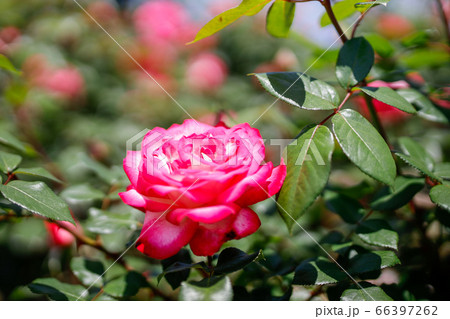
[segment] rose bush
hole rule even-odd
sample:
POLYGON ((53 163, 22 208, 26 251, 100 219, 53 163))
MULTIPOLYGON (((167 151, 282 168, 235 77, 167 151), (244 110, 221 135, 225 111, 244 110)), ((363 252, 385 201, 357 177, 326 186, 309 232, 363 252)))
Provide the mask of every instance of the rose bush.
POLYGON ((216 127, 187 119, 182 125, 173 125, 167 130, 157 127, 147 133, 143 140, 141 151, 129 151, 124 161, 124 168, 131 182, 126 192, 120 193, 122 200, 126 203, 145 212, 146 216, 143 228, 137 243, 137 249, 152 258, 165 259, 175 254, 184 246, 189 243, 194 254, 201 256, 210 256, 217 252, 226 241, 245 237, 255 232, 260 226, 260 220, 256 214, 249 206, 266 199, 279 191, 286 175, 286 167, 283 162, 276 168, 271 162, 263 163, 265 148, 259 131, 245 123, 229 128, 220 122, 216 127))

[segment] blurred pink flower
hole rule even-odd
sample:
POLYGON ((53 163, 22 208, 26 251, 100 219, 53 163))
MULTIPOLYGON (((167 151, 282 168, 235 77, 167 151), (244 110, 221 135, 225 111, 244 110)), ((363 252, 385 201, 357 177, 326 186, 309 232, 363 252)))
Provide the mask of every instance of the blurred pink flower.
POLYGON ((67 67, 54 70, 50 70, 42 75, 40 85, 45 89, 59 97, 70 99, 76 98, 81 95, 84 91, 84 80, 80 73, 76 68, 72 67, 67 67))
MULTIPOLYGON (((71 245, 75 241, 75 237, 68 231, 60 227, 56 224, 51 222, 44 221, 45 226, 49 235, 50 245, 58 247, 66 247, 71 245)), ((69 222, 61 221, 60 223, 67 227, 67 228, 71 229, 75 231, 77 227, 69 222)))
POLYGON ((197 92, 206 93, 219 89, 225 82, 228 74, 228 70, 224 61, 218 56, 212 53, 200 53, 191 59, 188 64, 186 72, 186 80, 189 88, 197 92))
POLYGON ((135 28, 141 41, 145 44, 151 47, 156 46, 163 46, 170 44, 183 45, 190 40, 195 32, 192 23, 188 14, 183 6, 175 2, 167 0, 160 0, 143 3, 136 11, 133 16, 135 28))

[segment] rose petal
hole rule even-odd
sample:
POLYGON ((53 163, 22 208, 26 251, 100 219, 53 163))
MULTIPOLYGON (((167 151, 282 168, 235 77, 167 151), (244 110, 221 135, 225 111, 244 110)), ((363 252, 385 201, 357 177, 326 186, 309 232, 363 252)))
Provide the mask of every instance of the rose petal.
POLYGON ((209 224, 216 223, 220 221, 233 214, 235 214, 238 208, 236 205, 230 204, 232 205, 220 205, 187 209, 179 208, 172 211, 168 214, 168 220, 174 223, 180 223, 186 217, 194 221, 209 224))
POLYGON ((239 239, 250 235, 254 233, 261 226, 261 222, 258 216, 254 211, 249 208, 244 208, 239 211, 233 224, 232 228, 236 236, 234 239, 239 239))
POLYGON ((141 234, 137 242, 136 247, 138 250, 152 258, 159 259, 165 259, 174 255, 184 246, 189 242, 196 231, 198 224, 188 219, 183 220, 179 225, 175 225, 166 220, 165 216, 161 216, 161 214, 155 213, 147 212, 141 234))

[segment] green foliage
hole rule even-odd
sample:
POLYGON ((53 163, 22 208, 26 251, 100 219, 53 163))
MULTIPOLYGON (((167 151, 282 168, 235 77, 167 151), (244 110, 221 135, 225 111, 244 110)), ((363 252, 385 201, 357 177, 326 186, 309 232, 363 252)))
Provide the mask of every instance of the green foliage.
POLYGON ((32 212, 53 220, 69 221, 75 224, 66 203, 51 190, 45 183, 41 182, 12 181, 6 185, 2 185, 0 189, 3 195, 12 202, 32 212))
POLYGON ((14 74, 20 75, 22 73, 18 70, 17 70, 8 58, 2 54, 0 54, 0 69, 3 69, 10 72, 14 74))
POLYGON ((0 171, 4 172, 5 174, 14 171, 21 162, 22 161, 22 157, 18 155, 7 153, 0 151, 0 171))
POLYGON ((388 146, 376 129, 361 115, 355 111, 346 109, 336 114, 332 119, 334 133, 342 149, 349 159, 365 173, 379 181, 389 185, 393 184, 396 174, 396 167, 388 146))
POLYGON ((392 106, 407 113, 413 114, 417 113, 416 109, 407 101, 403 97, 397 93, 392 89, 388 87, 377 87, 379 88, 371 87, 362 87, 361 90, 369 96, 379 101, 392 106))
POLYGON ((270 94, 287 103, 303 109, 314 110, 330 110, 335 108, 339 105, 340 99, 337 91, 330 85, 320 80, 308 76, 302 73, 296 72, 275 72, 273 73, 265 73, 255 74, 255 75, 261 84, 270 94))
POLYGON ((367 282, 360 282, 359 285, 361 286, 353 286, 343 292, 340 300, 343 301, 392 301, 392 298, 387 295, 381 288, 367 282))
POLYGON ((197 34, 195 38, 191 43, 193 43, 210 36, 216 33, 234 22, 240 18, 244 16, 251 16, 256 14, 264 8, 271 0, 242 0, 241 4, 235 8, 226 11, 220 14, 207 23, 197 34))
POLYGON ((415 178, 411 177, 397 176, 393 185, 393 186, 384 187, 375 195, 374 199, 370 204, 371 208, 375 210, 387 211, 392 210, 398 209, 405 205, 420 191, 424 188, 425 182, 423 178, 415 178))
POLYGON ((333 212, 339 215, 346 223, 355 224, 359 222, 364 216, 366 212, 363 206, 356 200, 348 196, 333 191, 327 190, 324 194, 324 198, 326 202, 327 207, 333 212))
POLYGON ((240 270, 251 263, 256 261, 261 258, 263 258, 262 251, 257 252, 252 254, 248 254, 236 248, 231 247, 223 250, 219 255, 216 267, 214 269, 214 274, 226 274, 234 272, 240 270))
POLYGON ((355 232, 358 237, 364 242, 370 245, 394 249, 397 250, 399 237, 396 231, 392 230, 387 222, 381 219, 370 219, 372 220, 367 220, 358 225, 355 232))
POLYGON ((103 286, 103 280, 102 276, 105 270, 104 266, 102 262, 81 257, 73 257, 70 263, 71 269, 75 276, 80 280, 83 285, 88 286, 100 287, 103 286))
POLYGON ((95 208, 90 208, 88 212, 89 216, 84 225, 86 229, 94 233, 99 234, 112 234, 117 232, 121 230, 121 229, 134 230, 138 229, 138 217, 143 214, 140 212, 113 212, 105 211, 95 208))
POLYGON ((332 135, 327 127, 318 125, 305 130, 296 141, 287 147, 287 176, 279 195, 278 200, 279 209, 278 210, 287 226, 290 231, 296 220, 302 216, 306 210, 315 200, 320 194, 327 183, 331 165, 331 158, 334 148, 334 140, 332 135))
POLYGON ((43 178, 42 179, 55 182, 57 183, 61 183, 63 182, 45 169, 41 167, 23 168, 21 167, 14 171, 14 174, 20 178, 24 176, 28 176, 32 178, 39 179, 43 178))
POLYGON ((339 52, 336 68, 336 76, 340 85, 345 88, 353 87, 363 80, 369 73, 374 63, 374 53, 373 49, 368 41, 362 37, 354 38, 346 42, 339 52))
POLYGON ((268 33, 276 37, 287 37, 294 18, 295 12, 295 3, 285 1, 281 0, 275 0, 271 6, 267 15, 267 19, 266 26, 268 33))
POLYGON ((393 251, 371 251, 359 254, 350 259, 349 266, 349 272, 352 274, 361 274, 368 273, 381 270, 382 269, 395 266, 401 263, 397 256, 393 251))
POLYGON ((134 271, 130 271, 125 274, 119 277, 108 282, 103 288, 106 293, 114 297, 121 298, 134 296, 138 293, 139 289, 144 288, 148 286, 146 279, 139 273, 134 271))
POLYGON ((448 211, 450 211, 450 185, 448 184, 444 184, 442 185, 438 185, 433 187, 430 192, 430 197, 433 202, 439 206, 447 210, 448 211))
MULTIPOLYGON (((355 4, 362 1, 358 0, 342 0, 344 1, 336 2, 332 7, 332 9, 335 15, 337 20, 340 21, 351 16, 358 11, 355 7, 355 4)), ((323 28, 324 27, 331 24, 331 21, 327 13, 324 13, 321 18, 320 20, 320 24, 323 28)))
POLYGON ((220 278, 205 278, 203 281, 195 283, 196 282, 183 282, 181 288, 179 296, 180 300, 185 301, 228 301, 232 300, 233 296, 233 292, 231 282, 228 277, 224 277, 220 278))
POLYGON ((401 89, 396 92, 401 95, 406 100, 414 106, 417 110, 417 115, 427 120, 440 123, 448 123, 447 117, 435 106, 433 104, 429 99, 416 90, 412 89, 401 89))
POLYGON ((308 260, 303 262, 297 267, 295 271, 295 275, 292 283, 298 285, 323 285, 336 283, 340 281, 344 280, 348 277, 343 270, 338 266, 334 263, 323 257, 320 257, 314 260, 308 260))
POLYGON ((33 281, 29 286, 31 291, 37 294, 44 294, 48 296, 51 300, 60 301, 69 301, 84 300, 85 287, 78 285, 74 285, 60 282, 60 281, 54 278, 40 278, 33 281))

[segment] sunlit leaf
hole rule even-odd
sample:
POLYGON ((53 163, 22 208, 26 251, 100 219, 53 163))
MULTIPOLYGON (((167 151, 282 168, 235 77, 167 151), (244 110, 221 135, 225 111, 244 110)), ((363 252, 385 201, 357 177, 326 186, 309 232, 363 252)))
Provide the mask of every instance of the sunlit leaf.
POLYGON ((347 157, 366 174, 381 182, 389 185, 393 184, 396 174, 396 166, 388 146, 376 129, 360 114, 353 110, 347 109, 338 113, 332 118, 333 130, 339 143, 347 157))
POLYGON ((340 98, 335 88, 327 83, 298 72, 273 72, 271 73, 260 73, 255 75, 263 87, 270 93, 276 97, 289 104, 302 108, 312 110, 329 110, 337 108, 340 102, 340 98))
POLYGON ((339 52, 336 68, 336 76, 341 86, 345 88, 354 86, 363 80, 369 73, 374 63, 374 51, 369 42, 362 37, 357 37, 346 42, 339 52))
POLYGON ((12 202, 32 212, 43 216, 53 220, 57 220, 74 222, 66 203, 59 197, 43 182, 30 182, 14 180, 6 185, 2 185, 1 190, 2 194, 12 202))
POLYGON ((296 141, 287 147, 287 176, 279 195, 278 200, 279 212, 290 231, 296 219, 302 216, 306 210, 315 200, 323 190, 328 180, 331 164, 331 158, 334 148, 334 140, 332 135, 328 128, 324 126, 315 126, 305 130, 296 141))
POLYGON ((256 14, 264 8, 271 0, 242 0, 241 4, 236 7, 226 11, 220 14, 207 23, 197 34, 195 38, 191 43, 193 43, 212 35, 217 32, 244 16, 251 16, 256 14))
POLYGON ((295 12, 295 3, 285 1, 281 0, 276 0, 272 5, 267 15, 266 26, 267 30, 272 36, 279 37, 287 37, 294 18, 295 12))

